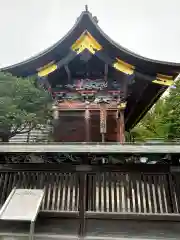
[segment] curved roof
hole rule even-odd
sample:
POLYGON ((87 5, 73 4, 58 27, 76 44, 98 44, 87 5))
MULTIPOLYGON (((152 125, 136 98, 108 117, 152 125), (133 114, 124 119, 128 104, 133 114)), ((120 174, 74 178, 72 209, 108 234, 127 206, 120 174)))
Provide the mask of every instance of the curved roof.
POLYGON ((0 69, 2 71, 8 71, 14 73, 12 74, 27 76, 25 75, 33 74, 36 70, 38 68, 49 63, 50 61, 59 60, 65 54, 64 50, 71 46, 76 39, 86 30, 92 34, 95 38, 101 42, 111 55, 111 56, 116 57, 120 56, 122 60, 123 60, 135 66, 140 71, 150 74, 156 74, 158 70, 158 72, 164 74, 168 74, 172 75, 180 71, 180 63, 165 62, 151 59, 144 57, 133 52, 123 47, 114 41, 108 36, 103 31, 99 26, 95 19, 89 11, 83 11, 78 19, 74 25, 65 36, 52 46, 39 54, 24 61, 17 64, 13 65, 0 69))
POLYGON ((125 122, 127 130, 133 127, 144 115, 163 93, 167 88, 169 84, 164 84, 166 80, 172 83, 174 78, 180 73, 180 63, 164 62, 143 57, 128 50, 115 42, 103 32, 90 12, 84 10, 72 28, 62 39, 48 49, 33 57, 25 61, 5 68, 0 69, 2 71, 7 71, 13 74, 13 75, 27 77, 25 76, 33 75, 38 73, 38 69, 49 64, 49 63, 53 62, 57 63, 65 58, 68 54, 73 45, 86 30, 105 50, 105 53, 113 59, 121 62, 121 60, 127 65, 133 67, 134 71, 133 71, 135 82, 132 87, 133 89, 127 100, 127 106, 125 112, 125 122), (170 75, 171 80, 167 80, 170 75))

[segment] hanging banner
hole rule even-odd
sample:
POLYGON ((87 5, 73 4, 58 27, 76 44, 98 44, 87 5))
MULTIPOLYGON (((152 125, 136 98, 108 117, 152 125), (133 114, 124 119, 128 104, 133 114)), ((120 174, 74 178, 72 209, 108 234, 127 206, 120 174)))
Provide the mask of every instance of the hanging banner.
POLYGON ((107 114, 106 105, 104 104, 102 105, 100 105, 100 133, 106 133, 107 131, 107 114))

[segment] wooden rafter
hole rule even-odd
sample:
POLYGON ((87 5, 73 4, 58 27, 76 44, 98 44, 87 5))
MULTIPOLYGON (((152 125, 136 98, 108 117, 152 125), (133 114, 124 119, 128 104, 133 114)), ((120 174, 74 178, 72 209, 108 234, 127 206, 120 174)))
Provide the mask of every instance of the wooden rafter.
POLYGON ((68 82, 70 82, 71 78, 71 72, 68 65, 64 65, 64 67, 68 77, 68 82))
POLYGON ((104 79, 106 83, 108 79, 108 68, 109 70, 108 65, 109 64, 105 63, 104 75, 104 79))

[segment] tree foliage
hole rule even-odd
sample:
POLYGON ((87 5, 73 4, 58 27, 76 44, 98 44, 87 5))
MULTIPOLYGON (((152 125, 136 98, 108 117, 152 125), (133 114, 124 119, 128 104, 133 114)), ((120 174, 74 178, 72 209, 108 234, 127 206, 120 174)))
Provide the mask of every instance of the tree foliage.
POLYGON ((9 139, 17 134, 22 134, 32 130, 33 129, 42 124, 46 124, 47 120, 50 115, 50 106, 51 100, 49 94, 43 89, 38 88, 35 83, 35 78, 20 78, 13 76, 9 74, 0 72, 0 139, 3 141, 8 141, 9 139))
POLYGON ((168 95, 165 97, 160 99, 152 108, 141 121, 132 131, 132 134, 136 140, 138 140, 143 141, 151 138, 152 139, 162 139, 166 141, 173 140, 179 138, 180 138, 180 82, 176 82, 176 88, 171 88, 168 95))
POLYGON ((164 138, 165 134, 165 130, 163 124, 163 116, 164 112, 165 104, 163 99, 160 99, 155 106, 151 109, 149 111, 146 115, 140 122, 132 131, 132 134, 135 139, 141 141, 149 139, 158 138, 164 138))
POLYGON ((174 89, 172 88, 169 93, 165 100, 165 108, 163 118, 163 125, 166 130, 166 138, 168 138, 170 140, 180 138, 180 82, 179 80, 176 84, 176 88, 174 89))

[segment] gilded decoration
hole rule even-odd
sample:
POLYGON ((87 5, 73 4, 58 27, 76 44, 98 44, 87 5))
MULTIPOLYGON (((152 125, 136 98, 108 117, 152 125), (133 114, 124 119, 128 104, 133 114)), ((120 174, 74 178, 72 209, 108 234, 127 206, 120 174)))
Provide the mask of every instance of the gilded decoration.
POLYGON ((44 77, 55 71, 57 69, 57 65, 52 62, 46 65, 41 68, 38 69, 38 76, 40 77, 44 77))
POLYGON ((173 77, 171 76, 159 74, 157 74, 156 80, 153 81, 153 83, 160 84, 160 85, 169 86, 173 85, 174 81, 173 82, 173 77))
POLYGON ((124 110, 126 108, 127 102, 122 102, 118 104, 117 108, 120 110, 124 110))
POLYGON ((96 51, 100 51, 102 48, 102 47, 91 34, 87 31, 85 31, 76 41, 72 46, 71 49, 77 53, 78 54, 82 53, 85 49, 87 49, 93 54, 97 53, 96 52, 96 51))
POLYGON ((128 75, 132 75, 134 72, 135 67, 134 66, 127 63, 117 58, 116 57, 116 61, 113 65, 113 67, 119 71, 120 71, 128 75))

